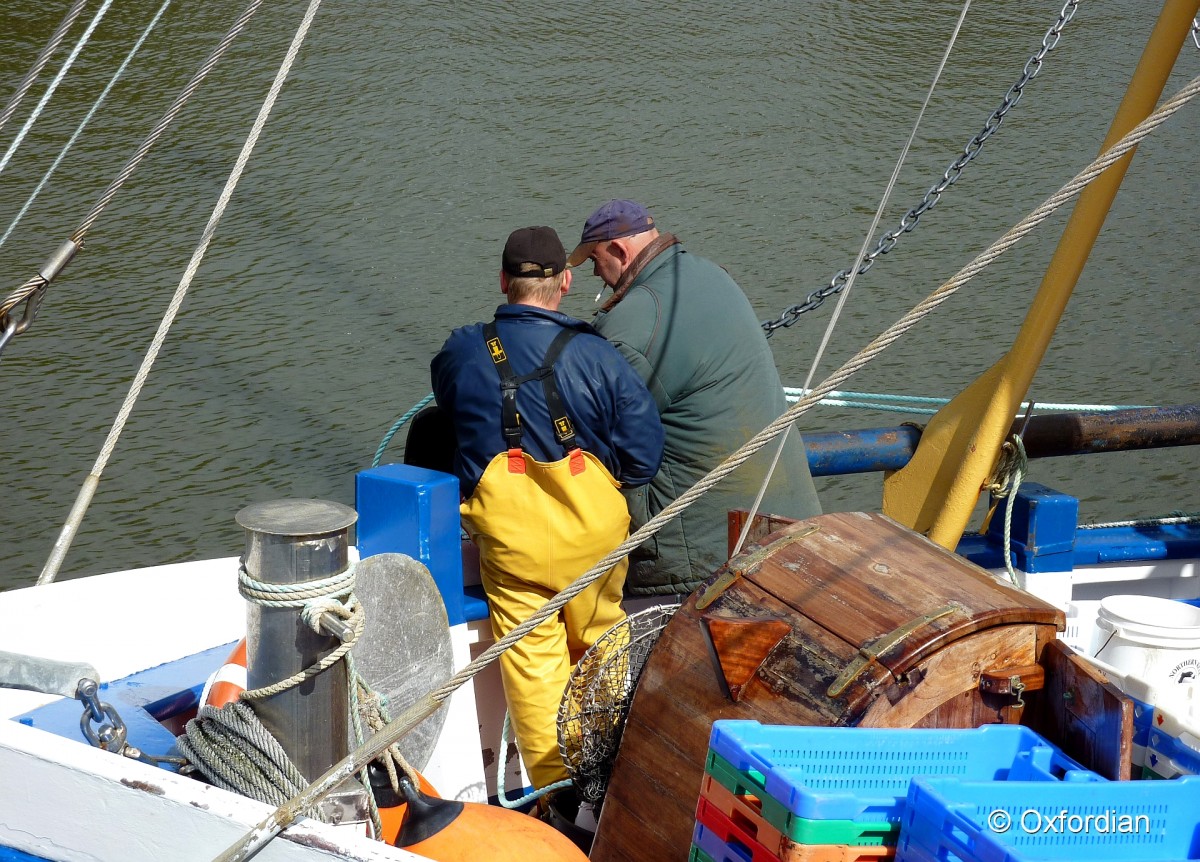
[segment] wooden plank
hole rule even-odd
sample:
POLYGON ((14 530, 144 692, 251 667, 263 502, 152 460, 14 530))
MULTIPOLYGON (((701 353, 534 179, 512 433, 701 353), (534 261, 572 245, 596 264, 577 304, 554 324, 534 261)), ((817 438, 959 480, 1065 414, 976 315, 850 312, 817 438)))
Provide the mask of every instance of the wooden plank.
POLYGON ((1131 776, 1133 721, 1133 702, 1110 682, 1104 674, 1059 640, 1047 644, 1042 653, 1041 663, 1046 669, 1046 695, 1038 700, 1043 705, 1024 722, 1057 744, 1069 755, 1086 767, 1112 780, 1128 780, 1131 776))
MULTIPOLYGON (((798 522, 798 519, 758 512, 755 515, 742 550, 747 551, 761 544, 767 536, 785 527, 798 522)), ((744 509, 737 509, 728 511, 727 522, 727 555, 731 557, 747 518, 749 517, 749 511, 744 509)))
POLYGON ((1066 624, 1061 611, 1035 597, 996 581, 991 575, 879 514, 840 513, 811 519, 772 535, 771 540, 816 524, 820 529, 785 547, 744 576, 775 596, 785 596, 800 611, 855 647, 868 647, 893 674, 900 674, 946 644, 975 631, 1015 622, 1041 622, 1061 628, 1066 624))

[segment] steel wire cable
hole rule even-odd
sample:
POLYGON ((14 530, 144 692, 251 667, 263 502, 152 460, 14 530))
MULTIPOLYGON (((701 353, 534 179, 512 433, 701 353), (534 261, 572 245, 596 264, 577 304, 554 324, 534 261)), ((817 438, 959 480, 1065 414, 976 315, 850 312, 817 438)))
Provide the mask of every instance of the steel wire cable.
POLYGON ((63 64, 20 130, 0 160, 0 173, 6 167, 32 127, 40 117, 48 103, 101 22, 114 0, 105 0, 92 19, 63 64))
MULTIPOLYGON (((321 0, 311 0, 309 5, 280 66, 216 203, 197 245, 131 385, 93 467, 81 488, 71 512, 37 581, 38 585, 53 581, 100 481, 101 476, 136 402, 215 233, 221 218, 235 190, 320 6, 321 0)), ((244 26, 262 0, 255 0, 239 20, 239 29, 244 26)), ((222 46, 233 40, 228 33, 222 46)))
MULTIPOLYGON (((243 11, 139 146, 133 155, 105 190, 64 245, 72 247, 66 255, 66 261, 80 247, 86 234, 163 134, 256 13, 264 0, 252 0, 243 11)), ((1 351, 7 339, 27 329, 36 313, 36 306, 57 271, 51 271, 48 275, 40 272, 29 279, 0 303, 0 347, 1 351), (15 326, 10 318, 11 310, 26 302, 26 312, 20 324, 15 326)), ((58 270, 65 266, 63 262, 58 265, 58 270)))
POLYGON ((165 12, 172 0, 165 0, 161 5, 83 119, 22 206, 0 239, 0 247, 2 247, 26 214, 29 209, 48 183, 52 176, 103 103, 116 83, 121 77, 165 12))
POLYGON ((0 113, 0 130, 11 117, 30 88, 86 4, 88 0, 77 0, 70 8, 20 83, 9 101, 0 113))

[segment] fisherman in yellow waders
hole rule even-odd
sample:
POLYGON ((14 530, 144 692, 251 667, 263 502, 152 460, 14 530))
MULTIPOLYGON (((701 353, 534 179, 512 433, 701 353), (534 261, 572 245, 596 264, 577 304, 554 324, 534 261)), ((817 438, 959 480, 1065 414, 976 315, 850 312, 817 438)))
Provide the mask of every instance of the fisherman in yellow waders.
MULTIPOLYGON (((460 481, 462 522, 479 549, 481 577, 489 602, 492 633, 499 640, 628 537, 629 516, 626 502, 618 488, 644 485, 657 473, 662 458, 664 434, 652 396, 628 362, 588 324, 556 311, 572 280, 558 234, 548 227, 529 227, 512 232, 504 249, 499 284, 508 301, 497 309, 493 322, 456 328, 430 365, 437 405, 450 415, 458 445, 453 468, 460 481)), ((572 665, 597 638, 625 617, 620 605, 628 562, 623 560, 500 657, 500 668, 515 739, 535 789, 568 777, 557 744, 556 716, 572 665)))

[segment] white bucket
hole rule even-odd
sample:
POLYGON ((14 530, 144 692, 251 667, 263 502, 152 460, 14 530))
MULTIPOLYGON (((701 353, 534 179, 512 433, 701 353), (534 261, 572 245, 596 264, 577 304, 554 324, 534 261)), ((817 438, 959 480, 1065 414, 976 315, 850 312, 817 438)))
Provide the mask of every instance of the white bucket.
POLYGON ((1102 599, 1096 621, 1092 653, 1096 658, 1145 682, 1149 688, 1169 697, 1183 693, 1179 687, 1189 687, 1200 679, 1200 608, 1175 600, 1139 595, 1116 595, 1102 599))

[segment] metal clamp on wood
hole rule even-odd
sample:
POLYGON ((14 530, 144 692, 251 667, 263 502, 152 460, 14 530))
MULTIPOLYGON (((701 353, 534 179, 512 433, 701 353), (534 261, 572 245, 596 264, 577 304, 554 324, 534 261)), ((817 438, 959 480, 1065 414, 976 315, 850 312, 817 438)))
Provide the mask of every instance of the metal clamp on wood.
POLYGON ((870 644, 859 648, 858 655, 829 687, 826 694, 831 698, 840 697, 855 679, 870 667, 878 663, 878 657, 909 638, 914 632, 941 618, 962 609, 958 604, 950 603, 934 610, 911 621, 889 633, 882 636, 870 644))
POLYGON ((811 525, 806 528, 785 536, 761 548, 742 558, 742 565, 735 569, 727 568, 719 574, 713 582, 706 585, 701 589, 696 602, 696 610, 702 610, 706 608, 740 578, 754 570, 779 550, 816 532, 820 529, 819 525, 811 525))
POLYGON ((1034 664, 1025 666, 985 672, 981 674, 979 684, 980 692, 1002 695, 1013 695, 1016 699, 1015 707, 1022 708, 1026 705, 1022 696, 1025 692, 1042 690, 1045 684, 1045 672, 1042 666, 1034 664))

